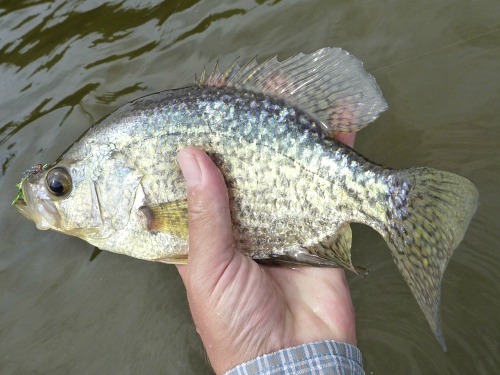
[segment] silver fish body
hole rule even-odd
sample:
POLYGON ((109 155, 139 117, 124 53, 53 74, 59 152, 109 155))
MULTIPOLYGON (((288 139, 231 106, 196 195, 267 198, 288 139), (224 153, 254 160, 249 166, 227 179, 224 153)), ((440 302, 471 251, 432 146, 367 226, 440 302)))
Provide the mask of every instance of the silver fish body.
POLYGON ((98 247, 144 259, 167 261, 187 252, 187 242, 175 240, 167 233, 147 230, 148 221, 141 207, 186 199, 186 187, 176 160, 177 151, 187 146, 199 147, 212 156, 224 174, 231 193, 235 238, 241 250, 256 258, 266 258, 290 250, 310 247, 333 235, 343 223, 350 221, 362 222, 380 228, 385 216, 384 200, 387 193, 387 173, 338 142, 325 136, 317 124, 304 113, 277 99, 249 92, 241 92, 225 88, 192 87, 151 95, 128 104, 107 118, 70 149, 58 164, 66 166, 73 177, 85 170, 84 180, 92 181, 96 201, 100 202, 99 223, 104 230, 86 239, 98 247))
POLYGON ((186 263, 188 255, 186 189, 176 158, 177 151, 187 146, 199 147, 207 152, 221 169, 229 189, 235 243, 245 254, 261 261, 289 265, 339 266, 358 272, 350 260, 351 233, 349 222, 365 223, 379 232, 387 242, 398 267, 410 287, 439 341, 444 347, 439 318, 440 283, 447 263, 461 240, 477 205, 477 191, 470 181, 454 174, 426 168, 396 170, 376 165, 332 138, 333 133, 358 130, 376 117, 386 106, 372 77, 362 70, 360 62, 339 49, 324 49, 310 55, 300 55, 281 63, 274 59, 262 64, 234 65, 221 74, 216 68, 207 78, 204 74, 194 86, 150 95, 126 104, 94 126, 62 156, 55 165, 34 170, 23 180, 16 206, 41 229, 52 229, 80 237, 99 248, 143 259, 171 263, 186 263))

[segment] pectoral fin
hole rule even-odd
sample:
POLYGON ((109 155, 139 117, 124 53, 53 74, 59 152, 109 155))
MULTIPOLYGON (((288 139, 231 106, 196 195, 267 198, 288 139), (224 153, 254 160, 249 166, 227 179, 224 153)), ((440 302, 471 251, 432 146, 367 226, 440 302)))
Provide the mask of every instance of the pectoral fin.
POLYGON ((148 205, 140 207, 139 210, 143 213, 147 220, 148 231, 159 232, 167 233, 180 238, 188 240, 188 216, 187 199, 164 203, 148 205))

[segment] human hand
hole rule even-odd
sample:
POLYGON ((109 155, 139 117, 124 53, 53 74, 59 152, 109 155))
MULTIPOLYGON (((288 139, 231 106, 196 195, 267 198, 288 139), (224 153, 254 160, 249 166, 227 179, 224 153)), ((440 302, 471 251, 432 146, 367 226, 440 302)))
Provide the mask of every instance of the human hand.
MULTIPOLYGON (((208 156, 199 149, 188 148, 179 152, 178 159, 188 186, 189 226, 189 260, 187 265, 177 266, 185 286, 193 318, 215 372, 221 374, 237 365, 262 355, 285 348, 316 341, 333 340, 356 344, 354 313, 348 287, 343 269, 306 267, 290 268, 262 266, 240 253, 234 245, 227 190, 221 173, 208 156)), ((352 147, 354 141, 354 134, 346 134, 337 138, 352 147)))

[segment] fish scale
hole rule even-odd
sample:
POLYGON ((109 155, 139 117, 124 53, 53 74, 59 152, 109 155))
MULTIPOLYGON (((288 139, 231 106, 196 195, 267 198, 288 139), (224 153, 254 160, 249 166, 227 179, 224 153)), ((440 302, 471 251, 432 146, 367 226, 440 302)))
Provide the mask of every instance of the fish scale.
POLYGON ((235 246, 245 254, 260 262, 289 266, 341 267, 359 273, 365 271, 351 263, 351 222, 363 223, 377 230, 387 242, 395 263, 416 299, 440 344, 446 349, 440 323, 440 286, 446 266, 463 236, 478 204, 478 191, 468 179, 454 174, 427 168, 392 169, 375 164, 334 139, 335 133, 359 130, 377 118, 387 106, 375 81, 364 69, 361 62, 341 49, 325 48, 310 54, 299 54, 283 62, 274 58, 259 64, 254 60, 242 67, 236 62, 222 73, 216 67, 210 75, 203 73, 193 86, 149 95, 126 104, 93 126, 52 165, 40 165, 29 170, 19 185, 20 190, 14 202, 18 210, 42 229, 50 229, 77 236, 102 249, 147 260, 169 263, 186 263, 189 251, 187 189, 176 159, 177 152, 187 146, 200 147, 211 157, 223 174, 228 188, 235 246))
POLYGON ((278 254, 285 243, 290 248, 306 247, 320 241, 350 215, 349 211, 340 216, 336 214, 339 209, 325 192, 330 192, 334 195, 342 195, 345 189, 345 183, 331 183, 336 172, 329 163, 318 162, 325 158, 333 160, 347 156, 347 152, 339 144, 325 136, 312 120, 306 121, 306 115, 290 109, 280 100, 249 92, 237 92, 232 89, 195 88, 167 92, 163 97, 157 95, 133 104, 132 107, 140 105, 140 110, 136 113, 133 108, 127 108, 126 116, 119 118, 120 111, 114 114, 110 121, 130 125, 120 127, 121 131, 128 133, 118 137, 114 127, 108 127, 109 135, 105 136, 135 169, 153 172, 142 177, 141 185, 146 197, 155 196, 153 203, 176 200, 186 196, 185 186, 175 162, 175 155, 178 149, 187 145, 201 146, 208 152, 220 157, 220 166, 225 175, 231 176, 231 170, 240 173, 230 178, 239 181, 234 187, 239 197, 256 196, 254 181, 264 181, 259 199, 265 208, 267 200, 276 202, 271 212, 255 209, 255 201, 247 202, 242 198, 233 205, 233 218, 245 229, 243 235, 235 227, 235 236, 243 251, 249 255, 278 254), (160 154, 167 163, 157 163, 151 159, 142 157, 139 147, 133 147, 149 138, 159 143, 160 154), (172 125, 167 131, 146 126, 136 128, 135 124, 146 118, 145 125, 166 124, 165 115, 172 125), (170 99, 169 114, 157 110, 157 103, 163 103, 170 99), (208 123, 204 121, 212 112, 218 112, 221 120, 208 123), (171 181, 165 195, 159 193, 164 180, 171 181), (278 173, 277 166, 287 165, 291 179, 285 173, 278 173), (297 181, 308 181, 307 188, 295 189, 297 181), (265 118, 268 122, 260 123, 264 117, 259 114, 267 108, 272 109, 265 118), (176 127, 184 127, 190 121, 189 130, 181 135, 176 127), (272 191, 267 191, 269 186, 278 187, 275 199, 272 191), (273 226, 276 233, 270 239, 268 229, 273 226), (337 156, 330 148, 335 146, 343 156, 337 156), (242 134, 237 131, 245 123, 246 131, 242 134), (265 243, 266 247, 256 247, 255 242, 265 243), (240 147, 242 140, 249 142, 245 148, 240 147), (285 139, 284 145, 275 140, 285 139), (272 165, 264 162, 273 159, 272 165), (307 219, 307 226, 301 223, 307 219), (276 154, 282 150, 284 155, 276 154), (274 165, 274 170, 268 167, 274 165))

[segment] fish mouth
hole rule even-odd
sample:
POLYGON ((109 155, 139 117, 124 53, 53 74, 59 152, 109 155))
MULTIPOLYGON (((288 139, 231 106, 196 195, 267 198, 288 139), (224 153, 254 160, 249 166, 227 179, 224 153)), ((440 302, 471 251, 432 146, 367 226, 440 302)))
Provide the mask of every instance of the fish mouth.
POLYGON ((39 198, 36 193, 32 188, 34 186, 27 186, 28 182, 26 179, 19 186, 19 194, 13 202, 13 204, 16 208, 23 216, 32 221, 35 222, 37 228, 41 230, 53 229, 57 223, 60 216, 53 203, 47 200, 39 198))
POLYGON ((18 212, 28 219, 34 221, 34 219, 32 219, 32 215, 31 210, 30 210, 24 197, 24 195, 22 187, 22 182, 18 185, 19 191, 17 196, 12 203, 12 205, 14 205, 18 212))
POLYGON ((13 203, 13 204, 20 213, 28 219, 30 220, 34 220, 32 218, 31 211, 28 207, 26 201, 22 198, 16 198, 16 199, 13 203))
POLYGON ((56 206, 48 196, 44 186, 32 181, 29 178, 24 180, 18 185, 19 191, 17 196, 12 203, 19 213, 36 224, 37 229, 42 230, 53 230, 63 232, 67 234, 86 239, 90 237, 97 238, 100 232, 100 228, 72 228, 70 229, 61 227, 62 222, 62 218, 56 206))
POLYGON ((13 202, 12 204, 17 207, 18 206, 25 206, 27 205, 26 202, 22 196, 21 197, 17 197, 13 202))

